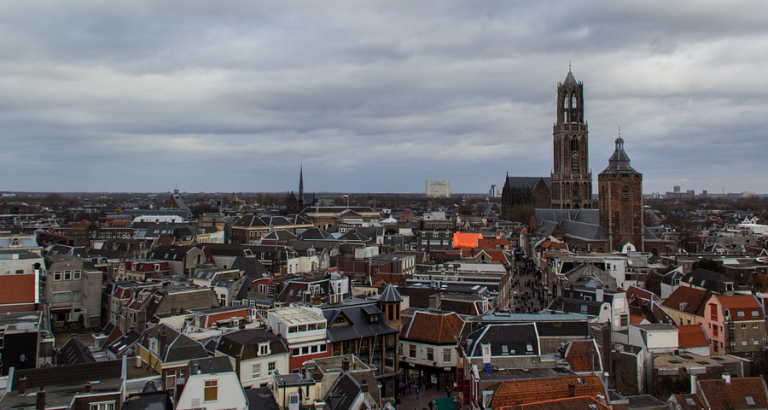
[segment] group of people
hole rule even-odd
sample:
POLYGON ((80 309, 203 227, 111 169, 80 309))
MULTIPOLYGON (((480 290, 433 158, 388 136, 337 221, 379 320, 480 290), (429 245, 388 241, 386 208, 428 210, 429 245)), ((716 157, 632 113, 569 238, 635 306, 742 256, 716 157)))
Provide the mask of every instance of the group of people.
POLYGON ((542 274, 540 269, 536 268, 532 261, 527 258, 523 258, 516 263, 516 273, 512 285, 513 289, 517 290, 515 309, 515 313, 533 313, 538 311, 545 306, 547 294, 546 289, 542 283, 542 274))

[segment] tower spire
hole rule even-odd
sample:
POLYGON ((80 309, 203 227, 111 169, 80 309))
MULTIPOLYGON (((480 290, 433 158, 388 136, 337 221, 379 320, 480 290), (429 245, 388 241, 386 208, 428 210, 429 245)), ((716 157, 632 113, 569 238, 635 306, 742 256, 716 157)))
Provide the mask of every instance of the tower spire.
POLYGON ((303 163, 300 167, 300 172, 299 193, 299 197, 298 199, 299 205, 301 208, 304 204, 304 191, 303 170, 303 163))

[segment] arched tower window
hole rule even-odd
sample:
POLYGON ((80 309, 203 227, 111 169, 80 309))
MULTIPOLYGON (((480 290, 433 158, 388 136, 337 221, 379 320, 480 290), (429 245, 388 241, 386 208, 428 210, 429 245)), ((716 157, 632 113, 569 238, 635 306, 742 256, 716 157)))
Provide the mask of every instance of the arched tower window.
POLYGON ((580 162, 579 155, 580 157, 579 146, 579 142, 577 136, 571 139, 570 149, 571 151, 572 173, 579 173, 579 166, 580 162))
POLYGON ((571 94, 571 102, 570 107, 575 109, 576 107, 577 109, 577 101, 575 93, 573 94, 571 94))
POLYGON ((622 192, 622 199, 625 200, 629 200, 630 196, 630 191, 628 186, 624 186, 622 192))
POLYGON ((563 99, 563 108, 568 108, 568 96, 566 95, 563 99))

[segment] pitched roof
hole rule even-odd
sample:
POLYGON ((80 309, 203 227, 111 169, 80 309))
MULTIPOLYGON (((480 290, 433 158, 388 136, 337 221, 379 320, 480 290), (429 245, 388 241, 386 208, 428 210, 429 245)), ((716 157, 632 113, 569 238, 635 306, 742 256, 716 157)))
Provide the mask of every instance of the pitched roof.
POLYGON ((454 312, 446 313, 437 313, 425 311, 416 311, 407 326, 403 326, 402 339, 415 340, 438 344, 456 344, 456 338, 462 331, 465 322, 454 312))
POLYGON ((395 303, 402 302, 402 298, 400 294, 397 290, 395 286, 389 283, 380 295, 378 301, 388 303, 395 303))
POLYGON ((736 321, 761 320, 763 319, 762 309, 753 295, 718 295, 716 294, 712 296, 719 301, 723 308, 729 310, 731 320, 736 321))
POLYGON ((682 348, 706 346, 710 345, 705 332, 701 324, 693 324, 689 325, 675 326, 678 330, 678 346, 682 348))
POLYGON ((528 404, 522 404, 518 406, 509 406, 503 407, 499 410, 582 410, 586 409, 597 410, 608 410, 612 409, 593 397, 581 396, 579 397, 572 397, 560 399, 542 401, 528 404))
POLYGON ((570 364, 571 368, 574 372, 602 372, 600 353, 595 343, 594 339, 585 340, 571 341, 568 345, 565 352, 565 360, 570 364))
POLYGON ((56 363, 58 366, 82 363, 91 363, 96 362, 96 359, 86 345, 75 336, 73 335, 62 347, 57 350, 56 355, 56 363))
POLYGON ((724 379, 708 380, 698 380, 699 390, 711 410, 720 410, 764 408, 768 407, 768 395, 765 382, 761 377, 744 377, 740 378, 731 378, 728 384, 724 379), (750 397, 754 404, 749 404, 750 397))
POLYGON ((685 286, 679 286, 662 304, 663 306, 682 311, 693 315, 702 316, 704 315, 704 306, 711 295, 711 291, 685 286))
POLYGON ((507 323, 505 324, 489 324, 469 334, 467 338, 467 355, 470 357, 482 357, 482 344, 490 344, 491 356, 524 355, 539 355, 539 343, 537 330, 534 323, 507 323))
POLYGON ((595 397, 599 394, 606 396, 605 388, 597 375, 586 375, 578 376, 574 376, 540 379, 515 380, 502 382, 497 389, 491 401, 490 407, 495 409, 505 406, 511 406, 544 401, 562 399, 569 397, 569 385, 573 385, 574 397, 584 396, 595 397))

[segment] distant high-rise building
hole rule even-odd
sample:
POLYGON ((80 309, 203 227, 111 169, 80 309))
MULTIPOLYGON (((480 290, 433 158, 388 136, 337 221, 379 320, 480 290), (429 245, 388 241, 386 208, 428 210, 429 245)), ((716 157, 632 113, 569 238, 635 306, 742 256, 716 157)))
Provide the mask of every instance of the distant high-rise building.
POLYGON ((443 197, 447 198, 450 197, 450 180, 426 180, 426 197, 443 197))
POLYGON ((588 159, 588 126, 584 117, 584 106, 583 83, 577 82, 570 69, 563 83, 558 84, 557 91, 557 117, 553 130, 554 169, 551 175, 551 207, 558 209, 592 208, 592 177, 588 159))

